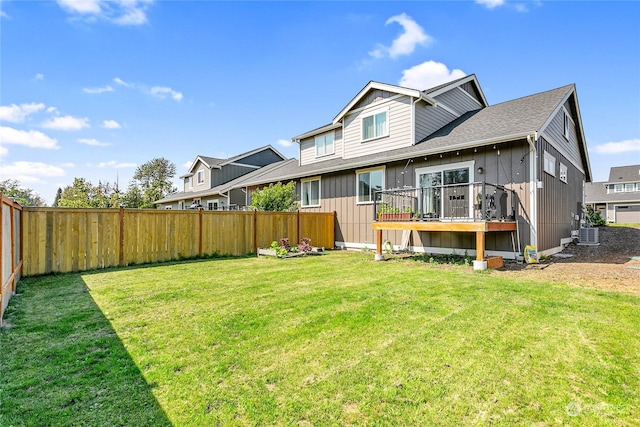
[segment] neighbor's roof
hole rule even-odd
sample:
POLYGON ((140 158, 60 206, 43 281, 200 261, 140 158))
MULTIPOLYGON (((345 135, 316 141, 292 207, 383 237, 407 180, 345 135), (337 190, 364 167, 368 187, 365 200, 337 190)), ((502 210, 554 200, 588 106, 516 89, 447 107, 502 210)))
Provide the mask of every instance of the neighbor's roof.
POLYGON ((612 167, 610 170, 609 181, 611 183, 623 183, 640 182, 640 165, 631 165, 627 166, 612 167))
POLYGON ((607 193, 607 184, 610 182, 594 182, 585 184, 585 203, 602 203, 635 202, 640 202, 640 192, 627 192, 607 193))
POLYGON ((263 146, 241 154, 225 159, 223 159, 198 155, 190 167, 188 173, 181 176, 178 178, 184 178, 193 175, 193 169, 199 160, 203 162, 207 167, 219 169, 223 166, 236 162, 259 152, 267 150, 271 150, 277 155, 284 160, 287 158, 271 145, 267 145, 263 146))
POLYGON ((509 141, 525 139, 529 135, 541 131, 551 117, 562 105, 575 89, 574 85, 568 85, 559 88, 513 100, 469 112, 412 146, 349 159, 338 158, 305 165, 289 164, 284 167, 261 176, 260 179, 247 180, 245 185, 256 185, 283 180, 300 178, 344 170, 370 166, 427 155, 509 141))
POLYGON ((210 196, 226 196, 225 193, 232 189, 245 187, 244 181, 258 179, 263 175, 288 165, 289 163, 293 163, 297 165, 297 159, 287 159, 264 166, 247 174, 241 176, 235 179, 215 187, 205 190, 185 192, 177 192, 154 202, 156 204, 162 204, 175 202, 188 199, 210 196))

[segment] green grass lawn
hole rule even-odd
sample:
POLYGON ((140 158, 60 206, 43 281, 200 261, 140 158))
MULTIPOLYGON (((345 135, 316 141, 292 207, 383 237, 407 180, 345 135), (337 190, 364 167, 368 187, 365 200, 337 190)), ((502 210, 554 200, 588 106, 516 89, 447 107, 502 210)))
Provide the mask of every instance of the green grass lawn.
POLYGON ((23 279, 5 319, 11 324, 0 335, 0 425, 184 426, 231 425, 526 425, 626 426, 640 424, 640 297, 545 283, 506 281, 490 273, 474 273, 470 267, 440 267, 408 261, 372 262, 372 254, 336 252, 327 255, 286 260, 258 258, 212 260, 23 279))

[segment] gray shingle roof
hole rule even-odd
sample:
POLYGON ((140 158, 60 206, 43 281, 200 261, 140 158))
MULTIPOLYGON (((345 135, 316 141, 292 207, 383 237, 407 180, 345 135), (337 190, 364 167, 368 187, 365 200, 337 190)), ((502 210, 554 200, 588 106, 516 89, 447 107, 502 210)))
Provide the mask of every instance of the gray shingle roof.
POLYGON ((348 159, 338 158, 301 166, 291 164, 261 176, 259 180, 246 181, 249 186, 278 181, 305 177, 343 170, 376 165, 423 155, 429 155, 446 151, 485 145, 497 142, 527 138, 528 134, 539 131, 569 92, 574 89, 574 85, 568 85, 559 88, 487 107, 467 113, 414 145, 394 150, 348 159))
POLYGON ((607 182, 614 183, 637 182, 640 182, 640 165, 631 165, 627 166, 612 167, 610 170, 609 181, 607 182))
POLYGON ((609 182, 594 182, 585 184, 585 203, 601 203, 634 202, 640 202, 640 192, 629 192, 607 193, 607 189, 606 186, 609 182))

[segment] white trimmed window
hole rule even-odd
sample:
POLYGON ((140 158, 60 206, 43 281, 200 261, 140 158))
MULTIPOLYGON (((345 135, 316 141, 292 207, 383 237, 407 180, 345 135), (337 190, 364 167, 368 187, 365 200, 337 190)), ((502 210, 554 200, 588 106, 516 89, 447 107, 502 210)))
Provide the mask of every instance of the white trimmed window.
POLYGON ((389 134, 388 117, 388 107, 382 110, 378 110, 368 113, 362 117, 361 121, 362 127, 362 141, 365 141, 390 135, 389 134))
POLYGON ((321 188, 320 183, 320 177, 301 180, 301 207, 319 207, 321 198, 320 191, 321 188))
POLYGON ((556 173, 555 168, 556 164, 555 161, 556 161, 555 157, 550 154, 549 152, 545 151, 544 154, 544 171, 549 174, 556 177, 556 173))
POLYGON ((204 170, 199 170, 197 173, 197 183, 200 184, 204 182, 204 170))
POLYGON ((570 137, 570 131, 572 123, 572 120, 570 116, 566 110, 562 110, 564 111, 564 126, 563 133, 564 137, 568 140, 570 137))
POLYGON ((619 192, 623 192, 624 190, 624 185, 622 184, 615 184, 614 189, 614 191, 615 193, 619 192))
POLYGON ((559 180, 565 183, 567 183, 567 178, 568 170, 567 166, 562 163, 560 163, 559 166, 559 180))
POLYGON ((356 172, 357 179, 356 180, 356 186, 357 204, 373 203, 374 199, 374 192, 382 190, 384 187, 384 171, 383 167, 378 169, 369 169, 356 172))
POLYGON ((625 192, 631 192, 635 191, 635 183, 629 183, 625 184, 625 192))
POLYGON ((326 134, 315 137, 315 141, 316 157, 319 157, 327 155, 334 154, 334 131, 326 134))

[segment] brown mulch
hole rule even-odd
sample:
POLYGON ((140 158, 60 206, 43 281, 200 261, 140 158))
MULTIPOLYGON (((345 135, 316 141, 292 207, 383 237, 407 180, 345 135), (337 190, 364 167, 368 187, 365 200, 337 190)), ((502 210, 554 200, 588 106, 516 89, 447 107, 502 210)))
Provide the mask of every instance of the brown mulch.
POLYGON ((552 256, 542 261, 538 264, 528 264, 505 261, 505 267, 495 270, 495 274, 539 281, 566 283, 575 286, 628 292, 640 295, 640 227, 614 227, 608 226, 599 228, 599 237, 600 245, 595 246, 579 245, 575 243, 570 244, 559 254, 572 256, 565 258, 558 256, 552 256))

